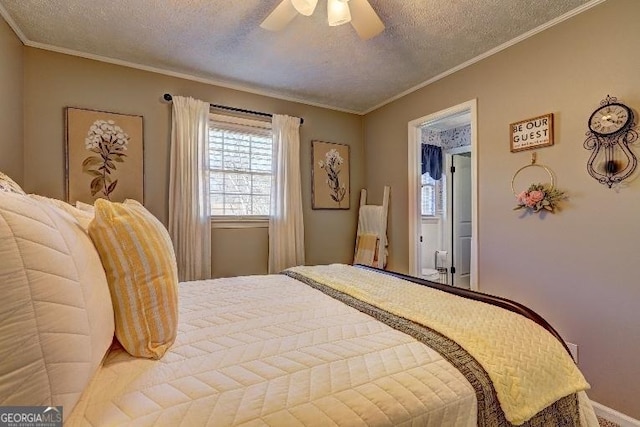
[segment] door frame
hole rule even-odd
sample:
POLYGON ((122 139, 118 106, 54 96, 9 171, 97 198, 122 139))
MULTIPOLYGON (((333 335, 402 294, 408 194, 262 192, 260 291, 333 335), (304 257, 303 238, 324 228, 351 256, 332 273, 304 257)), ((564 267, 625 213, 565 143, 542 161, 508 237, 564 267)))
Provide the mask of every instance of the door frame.
POLYGON ((478 290, 478 207, 477 150, 477 99, 471 100, 413 120, 408 123, 408 232, 409 254, 409 274, 416 277, 420 276, 419 271, 421 263, 421 247, 420 243, 421 217, 420 205, 421 197, 420 189, 421 165, 421 127, 426 123, 464 112, 469 111, 471 118, 471 171, 472 183, 471 187, 472 205, 472 229, 471 252, 471 275, 470 286, 472 290, 478 290))

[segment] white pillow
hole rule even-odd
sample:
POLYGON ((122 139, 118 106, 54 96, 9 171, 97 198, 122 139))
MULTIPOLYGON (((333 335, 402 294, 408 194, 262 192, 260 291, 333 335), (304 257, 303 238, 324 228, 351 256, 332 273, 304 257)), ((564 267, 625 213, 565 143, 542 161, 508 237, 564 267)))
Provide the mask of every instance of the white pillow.
POLYGON ((94 205, 92 204, 88 204, 80 201, 76 201, 75 207, 80 210, 94 214, 95 210, 94 205))
POLYGON ((0 192, 10 192, 18 194, 24 195, 26 194, 22 188, 12 179, 4 173, 0 172, 0 192))
POLYGON ((64 413, 69 415, 112 343, 114 331, 114 315, 106 277, 97 252, 88 235, 67 215, 61 214, 57 208, 24 196, 0 192, 0 293, 2 300, 0 307, 0 405, 29 405, 64 406, 64 413))
POLYGON ((33 194, 29 194, 30 197, 40 202, 48 204, 60 209, 73 217, 82 228, 87 232, 89 224, 93 219, 94 215, 93 211, 89 212, 89 211, 82 210, 68 203, 61 200, 33 194))

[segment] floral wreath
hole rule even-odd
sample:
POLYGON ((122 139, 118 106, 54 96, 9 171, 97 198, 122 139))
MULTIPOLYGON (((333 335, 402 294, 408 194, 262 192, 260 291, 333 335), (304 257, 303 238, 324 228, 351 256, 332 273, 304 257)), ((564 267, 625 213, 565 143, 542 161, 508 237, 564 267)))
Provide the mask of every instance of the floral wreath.
POLYGON ((525 209, 531 212, 536 213, 543 211, 554 213, 558 206, 560 201, 566 199, 567 197, 565 192, 554 187, 555 180, 553 172, 547 167, 535 163, 535 156, 532 156, 532 163, 519 169, 514 175, 511 183, 512 189, 517 201, 517 206, 512 209, 516 210, 525 209), (516 192, 514 188, 514 183, 515 179, 520 172, 529 167, 539 167, 544 169, 548 174, 552 183, 534 183, 529 186, 527 190, 516 192))

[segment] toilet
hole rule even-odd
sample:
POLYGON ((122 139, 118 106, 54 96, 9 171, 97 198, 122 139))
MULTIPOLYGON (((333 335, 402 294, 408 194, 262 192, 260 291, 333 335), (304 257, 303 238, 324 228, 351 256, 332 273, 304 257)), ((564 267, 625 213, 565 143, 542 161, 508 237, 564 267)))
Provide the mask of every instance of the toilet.
POLYGON ((448 277, 446 265, 447 265, 447 251, 441 250, 436 250, 434 254, 434 260, 435 268, 425 267, 421 268, 421 277, 424 279, 435 282, 444 284, 448 284, 448 277))
POLYGON ((427 268, 422 268, 421 270, 421 274, 422 278, 431 281, 436 282, 440 282, 440 274, 437 269, 427 268))

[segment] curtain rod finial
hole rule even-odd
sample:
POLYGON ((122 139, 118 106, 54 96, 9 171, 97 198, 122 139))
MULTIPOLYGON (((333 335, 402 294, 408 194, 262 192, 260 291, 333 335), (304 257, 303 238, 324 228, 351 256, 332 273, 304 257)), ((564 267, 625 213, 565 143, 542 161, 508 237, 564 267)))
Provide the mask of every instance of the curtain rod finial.
POLYGON ((164 100, 169 102, 172 101, 172 95, 167 93, 166 92, 163 96, 163 98, 164 100))

